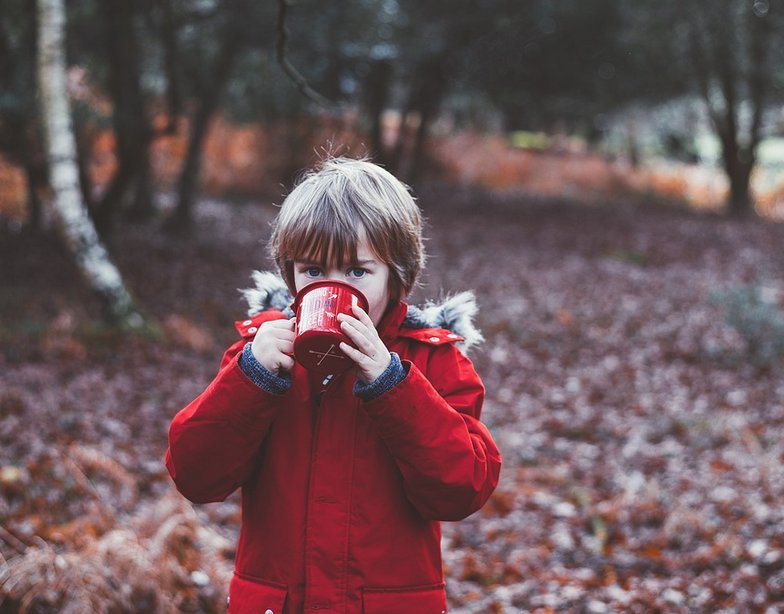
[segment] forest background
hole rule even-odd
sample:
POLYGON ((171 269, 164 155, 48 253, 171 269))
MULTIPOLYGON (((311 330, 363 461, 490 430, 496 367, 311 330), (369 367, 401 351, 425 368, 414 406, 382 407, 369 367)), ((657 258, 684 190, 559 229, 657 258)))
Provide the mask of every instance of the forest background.
POLYGON ((484 510, 465 521, 445 525, 444 550, 450 606, 454 612, 775 611, 784 606, 783 472, 784 236, 784 17, 769 0, 454 1, 447 5, 409 0, 272 1, 206 0, 0 1, 0 612, 223 612, 239 518, 237 496, 219 505, 191 506, 175 493, 162 465, 168 421, 207 384, 243 310, 236 288, 248 286, 251 269, 268 267, 263 247, 276 206, 301 170, 327 154, 368 155, 411 184, 428 220, 430 265, 412 303, 468 288, 476 290, 486 342, 472 357, 489 388, 484 418, 501 444, 506 463, 500 487, 484 510))

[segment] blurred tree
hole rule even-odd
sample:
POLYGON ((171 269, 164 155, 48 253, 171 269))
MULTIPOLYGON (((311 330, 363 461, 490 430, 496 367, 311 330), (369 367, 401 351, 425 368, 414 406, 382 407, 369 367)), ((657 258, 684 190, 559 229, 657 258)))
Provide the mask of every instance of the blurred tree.
MULTIPOLYGON (((208 53, 202 52, 198 65, 185 65, 185 72, 190 77, 192 89, 191 112, 189 116, 189 137, 185 158, 178 181, 178 200, 174 215, 169 224, 169 228, 183 230, 190 225, 192 217, 191 213, 200 175, 202 151, 210 121, 216 113, 224 87, 232 75, 233 66, 244 46, 248 44, 245 27, 249 20, 247 3, 240 0, 226 0, 215 6, 207 27, 214 32, 212 49, 208 53)), ((167 34, 176 40, 176 35, 167 34)))
POLYGON ((288 0, 277 0, 278 12, 276 22, 276 58, 279 65, 301 93, 309 99, 321 106, 327 106, 330 102, 311 87, 306 79, 296 68, 289 59, 287 52, 287 44, 289 32, 286 21, 288 10, 288 0))
MULTIPOLYGON (((157 26, 163 50, 164 62, 164 69, 166 77, 166 95, 168 118, 166 130, 167 134, 175 134, 177 130, 177 122, 183 111, 183 101, 182 86, 180 74, 180 66, 181 60, 177 35, 177 27, 175 16, 174 0, 162 0, 156 5, 160 10, 156 21, 153 15, 153 23, 157 26)), ((153 3, 153 8, 157 7, 153 3)))
POLYGON ((49 168, 50 184, 53 192, 52 205, 61 230, 78 267, 89 283, 103 301, 110 319, 123 326, 138 327, 144 322, 138 313, 118 271, 111 261, 99 238, 82 198, 78 181, 77 155, 67 89, 65 50, 65 11, 64 0, 38 0, 38 67, 37 72, 49 168))
MULTIPOLYGON (((212 118, 220 111, 239 121, 278 121, 283 117, 289 141, 280 148, 292 150, 308 141, 315 96, 301 95, 307 87, 342 106, 329 108, 346 119, 356 107, 371 155, 411 182, 422 168, 428 128, 444 109, 496 109, 506 128, 583 134, 590 142, 600 139, 611 113, 631 102, 655 103, 698 92, 706 102, 723 151, 724 166, 730 181, 732 210, 749 209, 748 185, 758 143, 765 131, 765 110, 781 95, 782 24, 768 0, 646 0, 632 4, 616 0, 526 0, 453 0, 449 8, 415 0, 343 0, 329 4, 312 0, 253 2, 246 0, 118 0, 109 4, 87 0, 69 5, 69 64, 84 67, 93 84, 112 98, 111 119, 116 138, 119 166, 98 207, 98 220, 125 212, 149 213, 151 186, 149 163, 153 111, 166 108, 165 131, 188 125, 188 147, 178 183, 178 202, 172 225, 185 227, 197 192, 202 148, 212 118), (397 133, 383 119, 391 109, 401 117, 397 133), (286 29, 278 27, 279 7, 286 13, 286 29)), ((0 0, 5 18, 0 26, 0 47, 8 48, 13 61, 0 61, 0 79, 13 95, 0 97, 0 115, 29 114, 33 99, 24 76, 34 12, 24 0, 0 0)), ((34 144, 35 129, 18 120, 0 123, 0 146, 16 151, 14 160, 28 160, 30 184, 34 185, 35 146, 24 151, 22 133, 34 144)), ((105 110, 88 109, 77 115, 77 145, 86 155, 90 150, 90 127, 105 110)), ((291 155, 289 166, 301 165, 301 157, 291 155)), ((88 185, 84 192, 88 200, 94 192, 88 185)), ((82 176, 89 177, 83 160, 82 176)))
POLYGON ((445 12, 442 6, 410 0, 363 1, 366 24, 354 31, 363 35, 361 42, 352 43, 351 48, 365 50, 364 60, 355 55, 355 72, 361 90, 355 98, 363 104, 367 119, 371 150, 375 157, 400 175, 405 181, 414 182, 423 166, 425 143, 431 123, 437 117, 443 102, 459 83, 460 73, 468 61, 467 52, 473 43, 489 26, 489 15, 467 0, 455 0, 445 12), (390 144, 383 141, 382 119, 384 112, 390 109, 398 110, 400 117, 396 138, 390 144))
POLYGON ((689 7, 678 6, 680 20, 687 35, 691 61, 689 65, 721 145, 723 165, 730 185, 728 206, 731 213, 742 215, 753 211, 753 201, 750 190, 750 177, 757 159, 757 149, 763 135, 764 117, 775 94, 781 95, 782 78, 781 63, 784 46, 784 25, 781 14, 776 14, 769 0, 714 0, 708 3, 703 0, 689 7))
POLYGON ((555 131, 557 126, 565 125, 570 132, 580 132, 590 140, 601 132, 604 115, 633 97, 642 78, 630 69, 630 51, 624 42, 623 4, 617 0, 596 0, 592 2, 533 0, 522 5, 508 0, 492 0, 487 8, 486 28, 466 52, 464 65, 465 87, 487 93, 501 108, 507 129, 555 131))
POLYGON ((750 178, 757 160, 757 148, 765 134, 767 113, 782 100, 784 89, 784 14, 776 10, 769 0, 693 0, 689 2, 674 0, 648 0, 627 8, 624 13, 627 26, 625 43, 635 56, 635 68, 644 78, 632 94, 638 99, 657 99, 656 89, 661 87, 667 96, 697 94, 702 100, 714 131, 721 145, 722 166, 729 183, 728 212, 744 216, 753 211, 753 200, 750 189, 750 178))
MULTIPOLYGON (((265 121, 277 113, 288 114, 302 109, 301 104, 287 104, 288 98, 278 107, 282 87, 280 76, 276 78, 260 52, 266 50, 269 58, 273 52, 278 30, 284 26, 278 23, 277 3, 257 3, 246 0, 222 0, 212 4, 208 13, 199 10, 194 3, 181 3, 172 21, 175 25, 175 33, 166 33, 182 64, 176 70, 182 77, 183 97, 187 99, 189 134, 187 151, 178 182, 178 200, 174 214, 167 225, 170 229, 185 229, 191 224, 193 201, 197 195, 203 145, 211 121, 223 103, 227 114, 241 120, 265 121)), ((282 47, 275 51, 281 57, 282 47)), ((302 80, 298 87, 307 87, 302 80)))
MULTIPOLYGON (((287 55, 311 87, 330 101, 329 106, 319 105, 318 112, 342 113, 348 107, 356 105, 362 112, 360 128, 368 133, 367 151, 378 161, 384 161, 381 144, 382 114, 389 107, 388 89, 393 83, 393 58, 397 52, 389 40, 392 35, 397 2, 388 0, 346 0, 327 4, 313 0, 301 0, 289 8, 287 19, 288 45, 287 55)), ((289 109, 295 114, 302 113, 309 101, 307 97, 300 96, 289 103, 289 109)), ((282 90, 290 90, 291 86, 284 83, 282 90)))
POLYGON ((370 153, 379 164, 390 164, 385 148, 383 137, 383 117, 388 103, 393 70, 391 62, 386 58, 382 58, 371 61, 364 82, 363 103, 369 118, 369 145, 370 153))
POLYGON ((33 229, 40 229, 42 208, 39 193, 46 184, 46 167, 37 122, 37 99, 35 93, 35 66, 37 54, 36 35, 36 3, 19 0, 0 0, 0 11, 3 17, 0 21, 0 149, 10 161, 17 164, 24 170, 27 190, 28 214, 27 225, 33 229))
POLYGON ((632 4, 614 0, 597 0, 587 3, 576 0, 533 0, 524 5, 504 0, 484 0, 492 17, 489 29, 465 51, 465 85, 469 90, 486 92, 501 107, 507 127, 553 131, 553 126, 565 121, 569 131, 581 131, 591 142, 601 136, 608 114, 631 102, 657 103, 695 93, 702 98, 721 146, 723 167, 729 182, 728 210, 739 215, 753 210, 749 185, 758 146, 765 132, 765 113, 781 99, 784 82, 784 20, 769 0, 650 0, 632 4))
POLYGON ((153 210, 149 148, 152 138, 152 129, 147 115, 148 102, 143 94, 141 83, 142 75, 141 46, 137 32, 141 6, 139 0, 115 0, 98 5, 104 24, 103 32, 106 43, 106 57, 109 61, 108 90, 112 100, 112 115, 118 165, 117 170, 96 209, 95 220, 100 230, 107 232, 113 227, 118 211, 128 208, 132 216, 141 219, 151 216, 153 210), (126 198, 130 204, 125 206, 126 198))

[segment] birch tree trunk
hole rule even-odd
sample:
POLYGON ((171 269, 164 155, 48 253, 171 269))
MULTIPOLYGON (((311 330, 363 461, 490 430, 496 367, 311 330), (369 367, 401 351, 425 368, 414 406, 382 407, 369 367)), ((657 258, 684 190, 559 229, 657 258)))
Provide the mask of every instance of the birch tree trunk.
POLYGON ((38 87, 40 92, 43 129, 46 142, 53 210, 61 231, 79 269, 104 304, 109 318, 119 325, 137 328, 143 324, 143 319, 135 310, 131 296, 125 287, 119 271, 111 261, 88 214, 80 189, 76 147, 66 86, 65 38, 65 15, 64 0, 37 0, 39 19, 38 87))

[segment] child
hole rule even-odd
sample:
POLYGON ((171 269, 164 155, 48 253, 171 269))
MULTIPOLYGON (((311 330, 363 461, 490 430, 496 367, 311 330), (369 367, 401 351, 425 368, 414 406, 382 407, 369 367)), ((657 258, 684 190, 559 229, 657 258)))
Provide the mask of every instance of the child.
POLYGON ((242 488, 242 523, 229 599, 229 613, 295 614, 305 612, 439 614, 447 610, 440 549, 440 520, 459 520, 480 509, 498 483, 501 456, 486 427, 479 420, 485 389, 474 368, 455 343, 481 339, 469 320, 477 309, 469 292, 458 295, 442 305, 419 310, 402 302, 415 283, 424 262, 420 211, 405 186, 383 169, 366 161, 335 157, 306 176, 285 199, 273 227, 270 249, 286 285, 271 273, 255 273, 257 288, 245 292, 251 306, 251 318, 237 323, 242 339, 227 350, 215 379, 203 393, 175 416, 170 429, 166 465, 180 492, 196 503, 221 501, 238 488, 242 488), (352 372, 326 377, 307 371, 293 359, 294 324, 290 296, 312 281, 339 280, 356 286, 368 298, 368 312, 355 306, 353 316, 340 315, 341 327, 353 344, 340 346, 356 365, 352 372))

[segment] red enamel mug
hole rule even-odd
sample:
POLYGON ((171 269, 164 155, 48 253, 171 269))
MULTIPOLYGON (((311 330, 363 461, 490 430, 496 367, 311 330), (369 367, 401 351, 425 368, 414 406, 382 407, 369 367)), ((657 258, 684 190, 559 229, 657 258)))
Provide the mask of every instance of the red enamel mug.
POLYGON ((296 295, 293 307, 296 315, 296 335, 294 343, 294 358, 307 369, 326 374, 336 374, 347 370, 355 364, 340 350, 339 345, 341 341, 352 344, 348 337, 341 331, 337 315, 343 313, 353 316, 352 306, 359 305, 363 310, 368 311, 368 301, 361 292, 349 284, 338 281, 323 280, 309 284, 301 289, 296 295))

